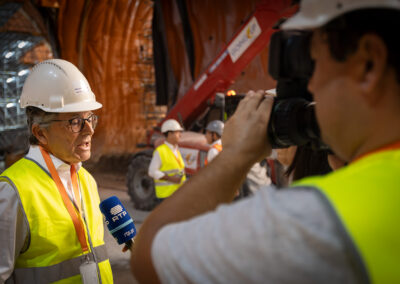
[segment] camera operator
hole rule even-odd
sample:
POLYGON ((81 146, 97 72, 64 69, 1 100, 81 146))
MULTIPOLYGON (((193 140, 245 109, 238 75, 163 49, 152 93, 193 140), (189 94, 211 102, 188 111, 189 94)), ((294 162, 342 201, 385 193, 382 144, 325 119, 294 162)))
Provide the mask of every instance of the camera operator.
POLYGON ((204 168, 169 199, 153 211, 141 227, 132 254, 132 270, 139 281, 151 283, 278 283, 346 283, 363 282, 400 283, 399 257, 400 253, 400 190, 400 83, 399 40, 392 28, 400 25, 400 2, 391 0, 303 0, 300 5, 300 12, 282 25, 283 30, 304 29, 312 31, 310 52, 315 64, 308 86, 316 103, 315 109, 323 140, 342 159, 348 162, 347 166, 324 176, 308 178, 300 181, 290 188, 278 191, 271 187, 265 187, 249 198, 233 204, 229 204, 250 167, 257 161, 269 155, 271 151, 267 130, 274 99, 261 91, 249 92, 225 126, 223 137, 223 150, 210 165, 204 168))

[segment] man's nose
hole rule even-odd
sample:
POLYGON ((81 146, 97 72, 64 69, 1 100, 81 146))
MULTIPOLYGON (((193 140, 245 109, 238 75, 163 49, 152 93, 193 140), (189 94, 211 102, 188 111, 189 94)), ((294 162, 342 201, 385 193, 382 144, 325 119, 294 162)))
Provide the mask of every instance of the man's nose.
POLYGON ((90 123, 86 120, 85 119, 83 128, 81 132, 86 134, 90 134, 92 135, 94 134, 94 130, 91 123, 90 123))

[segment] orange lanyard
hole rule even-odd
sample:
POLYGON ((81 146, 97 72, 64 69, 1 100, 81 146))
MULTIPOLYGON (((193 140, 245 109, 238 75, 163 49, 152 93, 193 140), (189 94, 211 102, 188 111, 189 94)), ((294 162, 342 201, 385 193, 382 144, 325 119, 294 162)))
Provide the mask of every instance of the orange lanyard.
POLYGON ((177 154, 179 157, 176 157, 175 153, 173 151, 170 147, 168 147, 172 152, 174 157, 178 163, 178 164, 181 168, 185 168, 184 167, 181 162, 181 161, 182 160, 178 159, 181 158, 180 152, 179 152, 178 148, 176 149, 177 153, 177 154))
MULTIPOLYGON (((39 146, 43 157, 53 179, 55 183, 62 198, 64 204, 73 222, 75 229, 77 235, 83 251, 86 252, 90 249, 88 249, 84 227, 82 220, 77 214, 81 212, 80 206, 80 202, 75 202, 77 209, 76 211, 75 209, 57 172, 48 152, 44 150, 41 146, 39 146)), ((71 166, 71 178, 74 190, 75 198, 79 197, 79 192, 77 179, 77 175, 74 166, 71 166)))
MULTIPOLYGON (((180 159, 179 158, 175 156, 175 153, 174 156, 180 167, 183 168, 183 166, 180 159)), ((180 152, 178 151, 177 153, 180 158, 181 158, 180 152)))
POLYGON ((367 156, 380 152, 387 151, 391 150, 400 149, 400 141, 397 141, 397 142, 387 145, 377 149, 364 154, 358 157, 352 161, 352 163, 361 159, 367 156))

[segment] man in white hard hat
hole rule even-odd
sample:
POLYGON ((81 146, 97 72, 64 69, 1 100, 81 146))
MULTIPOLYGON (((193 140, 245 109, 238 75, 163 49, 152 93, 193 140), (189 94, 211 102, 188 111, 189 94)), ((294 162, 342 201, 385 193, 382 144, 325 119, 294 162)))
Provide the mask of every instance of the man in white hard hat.
POLYGON ((206 134, 205 134, 207 142, 210 146, 210 150, 207 153, 207 158, 206 156, 205 164, 207 164, 213 160, 222 150, 222 144, 221 139, 223 131, 224 125, 223 121, 218 120, 214 120, 210 122, 209 122, 205 130, 206 130, 206 134))
POLYGON ((91 154, 91 140, 99 118, 92 112, 102 107, 96 100, 85 77, 73 64, 64 60, 54 59, 44 61, 34 66, 24 85, 20 100, 21 107, 26 109, 27 118, 30 135, 30 148, 28 154, 3 172, 0 177, 0 238, 1 242, 0 255, 0 283, 78 283, 113 283, 113 278, 103 238, 103 220, 99 207, 100 201, 95 180, 82 166, 82 162, 88 160, 91 154))
POLYGON ((221 205, 230 201, 250 166, 256 161, 269 155, 271 149, 267 136, 267 128, 274 98, 263 93, 250 91, 239 105, 236 112, 226 124, 223 137, 224 150, 207 166, 185 184, 179 192, 164 203, 146 219, 136 239, 131 262, 136 279, 156 283, 276 283, 400 283, 400 209, 400 40, 393 28, 400 26, 400 0, 305 0, 300 3, 300 12, 281 25, 283 30, 311 30, 310 52, 314 65, 308 87, 314 98, 316 115, 324 141, 347 165, 327 175, 307 178, 284 190, 264 187, 251 197, 231 205, 221 205))
POLYGON ((164 121, 161 127, 161 132, 165 135, 165 139, 164 143, 157 147, 153 153, 153 157, 149 166, 148 175, 154 179, 155 185, 156 196, 160 201, 170 196, 184 183, 186 179, 184 162, 178 147, 178 143, 180 139, 183 129, 177 121, 173 119, 169 119, 164 121))

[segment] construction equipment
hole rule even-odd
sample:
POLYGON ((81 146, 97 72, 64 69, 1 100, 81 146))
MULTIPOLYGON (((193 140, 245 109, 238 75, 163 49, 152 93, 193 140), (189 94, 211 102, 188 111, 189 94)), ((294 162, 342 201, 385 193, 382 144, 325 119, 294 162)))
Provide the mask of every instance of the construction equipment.
MULTIPOLYGON (((206 70, 197 79, 186 94, 170 109, 165 118, 159 125, 164 121, 172 118, 177 120, 188 130, 196 129, 200 125, 205 127, 208 123, 209 116, 203 114, 208 108, 211 112, 216 109, 220 111, 220 118, 224 118, 225 112, 232 112, 232 105, 235 106, 238 102, 238 96, 225 96, 225 93, 235 79, 251 61, 257 55, 268 45, 271 35, 276 31, 274 27, 282 18, 292 15, 297 9, 297 5, 292 5, 292 1, 262 1, 257 5, 255 10, 223 50, 217 55, 206 70)), ((150 134, 147 144, 151 148, 134 155, 128 169, 127 180, 128 192, 136 209, 150 210, 156 205, 157 201, 155 197, 153 180, 147 174, 152 155, 153 149, 163 142, 159 129, 150 134)), ((188 131, 182 132, 182 137, 179 147, 185 162, 185 169, 189 177, 194 174, 203 166, 209 148, 202 134, 188 131)))

